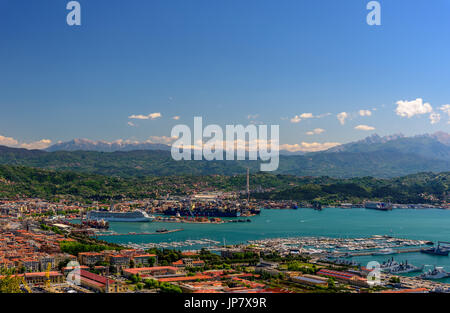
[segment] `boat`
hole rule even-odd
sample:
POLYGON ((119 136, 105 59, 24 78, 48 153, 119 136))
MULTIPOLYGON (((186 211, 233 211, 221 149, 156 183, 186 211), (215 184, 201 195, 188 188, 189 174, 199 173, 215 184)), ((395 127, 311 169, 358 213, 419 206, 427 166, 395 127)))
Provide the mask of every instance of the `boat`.
POLYGON ((156 232, 159 233, 163 233, 168 232, 168 229, 162 228, 164 229, 157 229, 156 232))
POLYGON ((322 204, 319 202, 314 202, 313 205, 313 209, 315 210, 322 211, 322 204))
POLYGON ((372 255, 384 255, 395 254, 396 252, 396 251, 390 248, 384 248, 386 249, 381 249, 376 252, 372 253, 372 255))
POLYGON ((450 277, 450 273, 446 272, 443 268, 444 267, 434 267, 431 271, 431 269, 419 276, 420 278, 425 279, 440 279, 450 277))
POLYGON ((448 256, 449 254, 449 250, 445 248, 441 248, 439 244, 437 247, 425 248, 421 249, 420 252, 428 254, 443 256, 448 256))
POLYGON ((380 266, 381 271, 385 272, 389 272, 393 269, 399 266, 399 263, 396 261, 395 261, 393 257, 391 259, 387 259, 389 260, 383 262, 380 266))
POLYGON ((102 220, 110 222, 150 222, 154 220, 154 216, 149 215, 145 212, 141 210, 137 210, 125 212, 114 211, 104 210, 99 210, 95 211, 89 211, 87 214, 87 220, 102 220))
POLYGON ((408 263, 407 261, 403 262, 402 262, 396 266, 391 268, 389 272, 392 274, 401 274, 417 272, 422 272, 424 266, 418 267, 408 263))
POLYGON ((353 266, 355 267, 360 266, 360 263, 356 261, 352 260, 347 260, 342 258, 338 258, 335 260, 330 262, 338 265, 353 266))
POLYGON ((380 202, 375 202, 367 201, 366 203, 365 201, 364 207, 367 209, 373 209, 377 210, 386 211, 392 210, 392 204, 388 203, 380 202))

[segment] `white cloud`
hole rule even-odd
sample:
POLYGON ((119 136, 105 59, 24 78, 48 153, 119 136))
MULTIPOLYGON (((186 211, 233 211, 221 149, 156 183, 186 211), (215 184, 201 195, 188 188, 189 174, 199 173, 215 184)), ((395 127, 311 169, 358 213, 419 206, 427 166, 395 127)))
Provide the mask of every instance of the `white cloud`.
POLYGON ((29 143, 24 143, 20 144, 21 149, 22 148, 29 149, 44 149, 50 146, 52 142, 51 140, 47 139, 43 139, 38 141, 29 143))
POLYGON ((311 131, 306 132, 307 135, 311 135, 320 134, 324 132, 325 132, 325 130, 320 128, 317 128, 311 131))
POLYGON ((435 124, 439 122, 441 117, 439 113, 431 113, 429 116, 429 118, 431 122, 431 124, 435 124))
POLYGON ((369 110, 359 110, 359 115, 362 116, 371 116, 372 114, 373 113, 369 110))
POLYGON ((180 118, 180 116, 173 116, 172 119, 177 120, 181 119, 180 118))
POLYGON ((290 123, 299 123, 301 120, 301 118, 297 115, 295 116, 293 118, 292 117, 290 121, 292 122, 290 123))
POLYGON ((300 151, 305 152, 313 152, 325 150, 329 149, 336 146, 340 145, 340 143, 334 142, 328 142, 322 143, 314 142, 310 143, 306 142, 301 142, 301 144, 284 144, 280 145, 280 150, 286 150, 292 152, 296 152, 300 151))
POLYGON ((154 143, 159 143, 169 145, 173 143, 178 137, 157 136, 156 136, 150 136, 148 140, 145 142, 154 143))
POLYGON ((136 126, 133 122, 129 121, 127 124, 132 127, 135 127, 136 126))
POLYGON ((445 113, 450 117, 450 104, 445 104, 447 105, 442 105, 439 109, 445 113))
POLYGON ((132 119, 139 119, 144 120, 149 119, 149 117, 145 115, 132 115, 127 118, 132 119))
POLYGON ((153 113, 149 114, 149 116, 151 119, 155 119, 160 117, 162 116, 161 113, 157 112, 159 113, 153 113))
POLYGON ((371 126, 365 125, 359 125, 355 127, 354 128, 354 129, 359 130, 368 131, 375 130, 375 128, 371 126))
POLYGON ((158 113, 153 113, 146 115, 132 115, 127 118, 131 119, 138 119, 143 120, 154 119, 158 118, 162 116, 161 113, 157 112, 158 113))
POLYGON ((18 141, 11 137, 7 137, 3 136, 0 135, 0 145, 7 146, 16 146, 18 145, 18 141))
POLYGON ((430 104, 428 103, 423 103, 423 101, 420 97, 415 100, 409 101, 405 101, 401 100, 396 102, 397 106, 396 110, 396 114, 402 117, 406 117, 410 118, 415 115, 419 115, 424 114, 431 113, 433 110, 430 104))
POLYGON ((117 145, 121 146, 126 145, 150 144, 156 144, 154 143, 170 145, 172 143, 177 139, 177 137, 157 136, 150 136, 147 140, 139 141, 140 140, 123 139, 119 139, 111 141, 99 140, 101 141, 94 141, 86 139, 83 139, 83 141, 89 142, 93 144, 97 144, 100 143, 110 145, 117 145))
POLYGON ((311 113, 302 113, 300 116, 300 118, 307 119, 312 118, 315 116, 311 113))
POLYGON ((38 141, 28 143, 22 142, 22 143, 15 139, 11 137, 7 137, 0 135, 0 145, 1 145, 18 148, 33 149, 44 149, 51 145, 52 141, 48 139, 42 139, 38 141))
POLYGON ((340 112, 342 113, 337 114, 337 118, 342 126, 343 125, 345 124, 345 121, 348 117, 348 113, 344 112, 340 112))
MULTIPOLYGON (((299 115, 295 115, 293 118, 290 119, 291 123, 298 123, 303 119, 310 119, 315 118, 317 119, 325 117, 331 115, 331 113, 326 113, 318 115, 314 115, 313 113, 303 113, 299 115)), ((286 119, 284 118, 283 118, 281 119, 286 119)))
POLYGON ((252 114, 254 115, 250 114, 247 116, 247 120, 248 119, 250 120, 255 119, 259 117, 259 114, 252 114))

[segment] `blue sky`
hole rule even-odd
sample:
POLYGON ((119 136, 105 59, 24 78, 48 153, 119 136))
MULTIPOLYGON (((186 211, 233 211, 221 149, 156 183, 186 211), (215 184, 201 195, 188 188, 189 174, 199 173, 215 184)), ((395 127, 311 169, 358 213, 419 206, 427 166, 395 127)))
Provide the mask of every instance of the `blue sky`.
POLYGON ((368 0, 310 0, 132 0, 80 0, 83 25, 70 27, 66 23, 66 0, 0 0, 0 143, 18 146, 48 138, 52 143, 78 138, 101 139, 110 141, 118 139, 146 140, 151 136, 168 136, 175 123, 192 124, 194 116, 203 116, 205 124, 247 124, 251 123, 280 124, 280 143, 308 147, 300 143, 316 143, 317 148, 328 143, 346 143, 375 133, 386 135, 400 132, 409 135, 450 130, 448 107, 443 106, 450 103, 450 2, 446 0, 423 1, 407 0, 381 0, 382 26, 369 26, 366 22, 368 0), (147 115, 160 112, 161 117, 150 119, 129 119, 133 115, 147 115), (348 115, 343 125, 336 117, 342 111, 348 115), (398 101, 406 101, 397 113, 398 101), (359 110, 370 110, 368 114, 360 115, 359 110))

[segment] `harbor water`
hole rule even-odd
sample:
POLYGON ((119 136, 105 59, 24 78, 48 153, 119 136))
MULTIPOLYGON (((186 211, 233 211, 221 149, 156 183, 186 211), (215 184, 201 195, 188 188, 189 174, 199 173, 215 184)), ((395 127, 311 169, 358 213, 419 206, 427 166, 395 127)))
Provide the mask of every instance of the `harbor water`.
MULTIPOLYGON (((110 223, 110 230, 119 233, 133 233, 153 232, 162 228, 170 230, 183 227, 183 231, 165 234, 151 235, 128 235, 99 237, 110 242, 126 244, 170 243, 208 239, 227 244, 245 243, 249 240, 257 240, 269 238, 279 238, 308 236, 313 237, 353 238, 368 237, 375 235, 386 235, 399 238, 433 241, 435 244, 439 241, 450 241, 450 211, 435 209, 398 209, 390 211, 380 211, 361 208, 346 209, 336 208, 326 208, 321 211, 304 208, 296 210, 263 209, 259 216, 250 217, 251 222, 214 224, 169 223, 165 222, 141 223, 110 223)), ((407 260, 417 266, 443 266, 445 270, 450 271, 450 256, 429 255, 418 252, 393 255, 397 261, 407 260)), ((370 256, 353 257, 364 265, 371 261, 381 262, 388 259, 392 255, 370 256)), ((188 246, 179 245, 176 249, 199 249, 200 245, 191 242, 188 246)))

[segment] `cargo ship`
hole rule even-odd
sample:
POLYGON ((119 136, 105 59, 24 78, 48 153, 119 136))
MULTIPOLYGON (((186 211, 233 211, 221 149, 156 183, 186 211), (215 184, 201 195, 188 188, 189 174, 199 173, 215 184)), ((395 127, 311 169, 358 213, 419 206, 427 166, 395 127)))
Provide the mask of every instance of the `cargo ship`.
POLYGON ((100 210, 95 211, 91 211, 87 212, 87 220, 103 220, 109 222, 150 222, 154 220, 154 217, 150 215, 143 211, 139 210, 124 212, 116 211, 100 210))
POLYGON ((203 217, 237 217, 253 215, 260 215, 260 208, 246 208, 242 209, 238 208, 221 208, 213 206, 203 207, 196 207, 194 206, 191 210, 187 207, 180 208, 174 207, 169 208, 163 211, 163 215, 176 216, 180 216, 203 217))
POLYGON ((392 210, 392 205, 391 203, 377 202, 365 202, 365 203, 364 207, 367 209, 373 209, 377 210, 386 211, 392 210))

